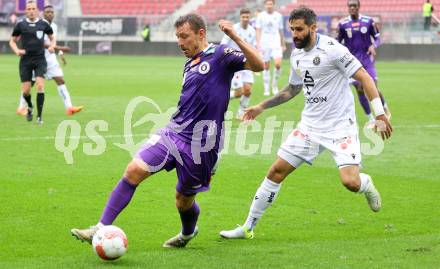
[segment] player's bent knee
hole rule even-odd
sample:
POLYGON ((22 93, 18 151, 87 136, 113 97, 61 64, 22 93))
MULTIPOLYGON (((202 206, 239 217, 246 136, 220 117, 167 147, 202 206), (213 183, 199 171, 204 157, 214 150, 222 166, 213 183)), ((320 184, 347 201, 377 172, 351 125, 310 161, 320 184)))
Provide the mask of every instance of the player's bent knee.
POLYGON ((359 176, 343 176, 341 177, 342 183, 348 190, 355 192, 359 191, 361 182, 359 176))
POLYGON ((249 97, 251 94, 251 89, 250 85, 247 85, 243 87, 243 95, 247 97, 249 97))
POLYGON ((179 192, 176 192, 176 197, 175 195, 176 201, 176 207, 180 212, 185 211, 189 209, 193 204, 194 203, 195 195, 190 196, 186 196, 179 192))
POLYGON ((287 176, 290 173, 285 169, 284 169, 281 167, 273 164, 269 170, 267 177, 268 178, 273 181, 277 183, 281 183, 287 176))
POLYGON ((145 179, 151 175, 151 173, 146 169, 142 165, 137 159, 133 159, 127 166, 124 175, 130 183, 137 185, 139 184, 145 179))
POLYGON ((55 81, 58 86, 61 85, 65 84, 65 82, 63 78, 58 77, 53 79, 55 80, 55 81))
POLYGON ((359 174, 359 167, 357 166, 348 166, 340 168, 340 176, 342 184, 349 190, 355 192, 357 192, 360 188, 361 182, 359 174))

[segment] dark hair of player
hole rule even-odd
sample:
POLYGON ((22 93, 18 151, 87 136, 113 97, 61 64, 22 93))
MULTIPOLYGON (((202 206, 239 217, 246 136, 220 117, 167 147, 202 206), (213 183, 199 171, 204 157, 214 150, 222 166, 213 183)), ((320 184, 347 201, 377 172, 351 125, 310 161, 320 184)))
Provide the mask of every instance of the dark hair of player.
POLYGON ((49 8, 53 8, 53 6, 51 5, 48 5, 44 6, 43 10, 45 10, 49 8))
POLYGON ((295 9, 291 12, 289 17, 289 21, 301 19, 304 19, 304 23, 309 26, 315 23, 316 23, 317 19, 316 13, 311 9, 305 6, 301 6, 296 9, 295 9))
POLYGON ((176 28, 180 27, 186 23, 190 23, 189 24, 192 30, 196 33, 201 29, 205 30, 206 33, 206 25, 204 20, 203 17, 197 14, 193 13, 189 13, 189 14, 181 16, 175 21, 174 26, 176 28))
POLYGON ((348 0, 347 3, 348 4, 351 2, 356 1, 359 7, 360 5, 360 0, 348 0))
POLYGON ((250 9, 246 8, 242 8, 240 11, 240 15, 245 14, 250 14, 251 13, 250 9))

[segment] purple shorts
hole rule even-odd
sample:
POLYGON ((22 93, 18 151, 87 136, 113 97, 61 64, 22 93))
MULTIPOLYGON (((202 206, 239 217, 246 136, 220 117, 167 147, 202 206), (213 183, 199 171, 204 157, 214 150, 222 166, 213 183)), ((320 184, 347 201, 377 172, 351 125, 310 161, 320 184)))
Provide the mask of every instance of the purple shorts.
MULTIPOLYGON (((372 78, 375 82, 376 82, 378 78, 377 79, 377 74, 374 64, 370 64, 372 65, 368 65, 364 66, 364 67, 368 73, 372 78)), ((352 84, 355 85, 360 85, 360 82, 359 82, 355 80, 353 80, 352 84)))
POLYGON ((136 154, 135 159, 141 160, 146 166, 145 168, 151 173, 155 173, 164 169, 169 171, 175 168, 177 173, 178 180, 176 188, 177 191, 187 196, 191 196, 197 193, 209 190, 210 186, 211 175, 213 168, 216 163, 218 154, 217 150, 211 150, 207 152, 200 152, 194 159, 191 149, 191 143, 186 142, 174 133, 163 129, 149 139, 136 154))

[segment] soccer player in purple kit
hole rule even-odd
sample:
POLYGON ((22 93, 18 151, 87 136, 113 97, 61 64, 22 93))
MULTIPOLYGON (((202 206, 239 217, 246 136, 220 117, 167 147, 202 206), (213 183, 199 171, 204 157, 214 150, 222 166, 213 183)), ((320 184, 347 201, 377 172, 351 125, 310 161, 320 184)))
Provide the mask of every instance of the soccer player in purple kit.
POLYGON ((72 229, 70 233, 81 240, 91 243, 93 236, 99 228, 105 225, 111 225, 118 215, 129 203, 137 187, 142 181, 155 173, 164 169, 169 171, 175 168, 177 173, 178 181, 176 188, 176 206, 180 215, 182 226, 181 232, 164 243, 163 247, 179 248, 185 247, 188 242, 197 235, 198 231, 196 224, 200 213, 200 209, 195 201, 196 194, 209 189, 211 173, 221 147, 222 127, 229 100, 229 91, 233 74, 238 71, 246 69, 254 71, 263 71, 264 64, 257 50, 242 40, 235 31, 232 22, 221 20, 219 24, 220 29, 238 45, 241 51, 234 50, 226 46, 209 44, 206 38, 206 26, 202 16, 193 13, 179 17, 174 24, 179 47, 188 59, 184 66, 182 89, 178 106, 178 111, 173 115, 169 124, 150 138, 128 165, 122 178, 118 183, 111 194, 98 224, 87 229, 72 229))
MULTIPOLYGON (((359 13, 360 5, 360 0, 348 0, 349 16, 341 21, 338 26, 338 35, 337 40, 346 46, 353 55, 359 60, 375 82, 377 87, 377 73, 375 67, 376 48, 380 45, 379 32, 372 18, 359 13)), ((362 85, 358 81, 354 81, 353 84, 356 89, 359 101, 370 122, 369 126, 374 127, 374 117, 371 111, 368 100, 364 92, 362 85)), ((380 98, 383 104, 386 115, 389 120, 391 117, 391 112, 381 92, 379 91, 380 98)))

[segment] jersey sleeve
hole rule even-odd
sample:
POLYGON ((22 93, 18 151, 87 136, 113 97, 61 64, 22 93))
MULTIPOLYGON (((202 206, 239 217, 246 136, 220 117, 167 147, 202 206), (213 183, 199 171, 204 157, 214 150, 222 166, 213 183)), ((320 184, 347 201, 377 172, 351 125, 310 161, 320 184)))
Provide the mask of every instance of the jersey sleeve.
POLYGON ((251 45, 254 47, 256 47, 256 43, 257 45, 256 40, 256 32, 254 28, 252 32, 252 36, 251 41, 252 39, 251 45))
POLYGON ((370 36, 374 39, 374 43, 375 47, 378 47, 380 44, 380 34, 379 30, 373 20, 372 19, 369 28, 369 32, 370 36))
POLYGON ((21 24, 19 23, 17 24, 16 24, 13 30, 12 35, 12 36, 16 37, 21 35, 22 33, 21 24))
POLYGON ((258 28, 261 28, 262 24, 262 14, 259 14, 256 19, 255 26, 256 30, 258 28))
POLYGON ((296 72, 296 70, 292 67, 290 71, 289 78, 289 84, 294 85, 303 85, 303 82, 301 78, 296 72))
POLYGON ((234 49, 226 46, 222 46, 222 49, 224 54, 223 58, 223 62, 232 73, 234 73, 238 71, 244 70, 246 59, 243 53, 243 52, 234 49))
POLYGON ((328 45, 331 46, 328 51, 332 54, 330 56, 332 59, 332 61, 343 74, 348 77, 352 77, 362 66, 360 62, 356 57, 352 55, 346 47, 339 43, 334 42, 333 41, 334 45, 328 45))
POLYGON ((58 28, 57 25, 53 24, 55 25, 51 25, 53 32, 53 36, 55 36, 56 37, 58 32, 58 28))
POLYGON ((291 62, 291 68, 289 76, 289 84, 294 85, 302 85, 303 83, 303 81, 299 74, 299 69, 295 69, 294 66, 294 64, 295 60, 293 55, 294 55, 292 51, 291 62))
POLYGON ((44 30, 44 33, 48 35, 53 35, 54 33, 52 28, 47 22, 44 30))
POLYGON ((343 42, 345 38, 344 33, 345 35, 345 32, 342 26, 342 23, 338 23, 337 31, 338 29, 337 41, 341 43, 343 42))

